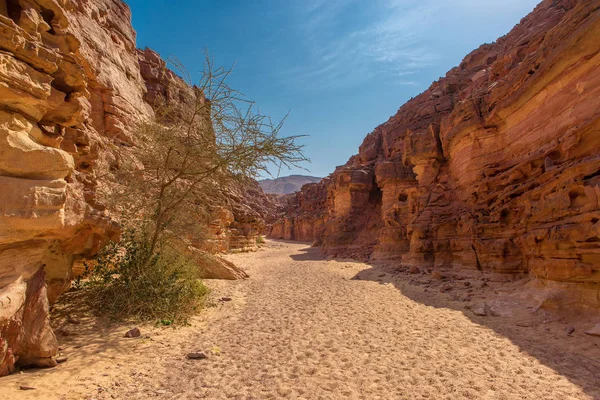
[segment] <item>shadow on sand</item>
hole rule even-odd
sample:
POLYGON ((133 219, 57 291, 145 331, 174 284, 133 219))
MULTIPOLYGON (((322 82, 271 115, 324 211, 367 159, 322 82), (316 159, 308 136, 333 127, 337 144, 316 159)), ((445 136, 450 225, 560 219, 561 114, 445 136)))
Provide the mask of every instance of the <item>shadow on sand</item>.
MULTIPOLYGON (((354 276, 353 281, 374 281, 380 284, 391 284, 405 296, 416 302, 432 307, 450 309, 461 312, 474 323, 491 329, 497 334, 507 338, 520 349, 538 360, 580 387, 594 399, 600 399, 600 338, 592 337, 584 334, 585 326, 593 325, 595 319, 582 315, 573 315, 569 316, 554 314, 513 303, 518 312, 494 316, 476 316, 468 306, 481 302, 493 302, 498 295, 492 282, 483 284, 483 280, 471 277, 459 282, 450 282, 444 279, 431 279, 430 274, 412 275, 391 265, 365 264, 371 267, 361 271, 354 276), (465 301, 466 288, 486 286, 473 297, 465 301)), ((299 254, 290 255, 294 261, 314 261, 328 259, 320 249, 306 246, 299 254)), ((346 263, 355 261, 335 259, 346 263)))
POLYGON ((29 378, 33 378, 33 382, 43 381, 45 376, 54 381, 67 381, 72 382, 72 378, 85 380, 82 376, 82 369, 92 369, 101 370, 109 368, 112 370, 120 368, 123 356, 145 342, 152 339, 144 335, 138 338, 128 339, 123 336, 128 330, 136 326, 136 323, 114 322, 106 318, 101 318, 92 314, 85 304, 83 291, 71 291, 62 295, 60 300, 51 308, 51 323, 59 345, 59 353, 68 357, 67 361, 54 368, 43 369, 37 368, 23 368, 20 374, 11 375, 1 378, 0 384, 17 385, 23 380, 31 382, 29 378))
POLYGON ((327 259, 319 248, 314 247, 310 247, 310 244, 307 244, 307 247, 300 250, 301 254, 292 254, 290 257, 295 261, 318 261, 327 259))

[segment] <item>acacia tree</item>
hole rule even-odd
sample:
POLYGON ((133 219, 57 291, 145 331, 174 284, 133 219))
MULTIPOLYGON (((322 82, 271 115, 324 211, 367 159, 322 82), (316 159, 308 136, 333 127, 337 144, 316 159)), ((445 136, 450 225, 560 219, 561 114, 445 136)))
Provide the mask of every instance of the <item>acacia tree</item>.
POLYGON ((250 101, 238 91, 231 88, 227 82, 232 70, 214 66, 212 58, 206 53, 205 65, 198 84, 193 86, 190 76, 177 60, 171 60, 189 86, 193 88, 194 103, 187 113, 174 112, 173 105, 164 104, 158 108, 156 120, 146 122, 140 126, 138 136, 140 140, 138 157, 144 168, 136 171, 125 170, 120 179, 131 200, 129 204, 144 222, 149 234, 149 256, 153 254, 163 234, 173 229, 177 222, 186 222, 196 206, 192 201, 194 192, 208 182, 219 184, 226 180, 240 178, 255 177, 261 172, 268 172, 267 168, 270 164, 289 168, 307 160, 303 153, 303 146, 297 143, 300 136, 282 136, 281 131, 285 118, 275 123, 270 117, 260 113, 254 102, 250 101))
MULTIPOLYGON (((156 119, 141 124, 136 136, 138 142, 131 159, 122 158, 119 168, 114 172, 115 183, 105 199, 120 216, 125 233, 119 243, 112 243, 102 250, 92 268, 87 268, 86 298, 93 309, 109 313, 115 318, 132 317, 170 322, 184 318, 195 310, 206 289, 198 279, 198 266, 178 251, 178 246, 172 242, 173 237, 198 236, 198 217, 204 209, 212 191, 235 180, 243 181, 258 174, 272 164, 282 167, 297 166, 306 159, 298 142, 299 136, 281 136, 281 130, 284 120, 275 123, 267 116, 260 113, 256 105, 226 83, 232 69, 216 68, 207 54, 204 70, 197 85, 193 85, 189 76, 177 61, 173 61, 190 87, 193 94, 191 103, 182 108, 167 102, 157 106, 156 119)), ((206 255, 206 263, 217 261, 206 255)), ((131 152, 120 154, 126 158, 131 152)))

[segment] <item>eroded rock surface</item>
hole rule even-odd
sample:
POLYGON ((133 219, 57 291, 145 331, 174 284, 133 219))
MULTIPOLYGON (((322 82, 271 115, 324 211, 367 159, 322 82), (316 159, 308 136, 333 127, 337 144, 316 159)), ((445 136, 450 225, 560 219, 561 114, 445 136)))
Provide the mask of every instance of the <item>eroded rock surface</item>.
MULTIPOLYGON (((110 188, 113 171, 119 168, 123 159, 134 157, 135 134, 138 123, 154 116, 157 98, 163 98, 177 109, 181 117, 194 101, 195 92, 167 68, 165 62, 151 50, 137 51, 129 7, 121 0, 0 0, 0 191, 2 195, 0 202, 0 376, 12 372, 20 365, 55 366, 56 340, 48 322, 49 304, 68 288, 73 274, 73 263, 96 254, 103 244, 118 237, 119 230, 98 194, 110 188)), ((222 249, 256 247, 256 237, 266 225, 259 211, 251 218, 236 209, 245 207, 243 194, 237 202, 224 195, 209 212, 217 225, 223 226, 225 239, 222 249), (217 205, 225 211, 219 214, 217 205)), ((229 275, 238 273, 226 264, 229 275)))
POLYGON ((537 281, 549 307, 600 306, 600 179, 600 5, 597 1, 573 0, 544 1, 507 35, 474 51, 426 91, 404 105, 397 114, 366 137, 357 155, 335 171, 324 184, 305 186, 290 204, 287 217, 274 225, 270 235, 278 238, 315 241, 333 255, 375 260, 394 260, 406 266, 428 270, 459 269, 517 275, 528 274, 537 281))
MULTIPOLYGON (((102 13, 115 15, 111 23, 118 24, 128 21, 128 10, 123 4, 107 1, 12 1, 1 0, 0 5, 0 139, 0 184, 3 196, 0 206, 0 353, 0 375, 13 371, 16 365, 55 366, 51 357, 56 354, 56 341, 48 321, 49 300, 53 301, 70 284, 71 266, 75 258, 93 254, 103 242, 118 233, 102 207, 93 201, 97 183, 93 166, 99 159, 100 150, 107 142, 106 138, 118 133, 105 127, 113 116, 108 110, 117 108, 118 93, 136 93, 134 89, 115 89, 119 83, 111 80, 110 76, 125 76, 125 70, 137 71, 137 60, 134 53, 127 59, 126 47, 134 48, 134 34, 132 28, 117 30, 111 36, 99 23, 102 13), (98 57, 98 42, 106 42, 107 57, 98 57)), ((143 100, 131 98, 132 107, 143 111, 143 100)), ((142 83, 138 71, 136 83, 128 83, 130 87, 140 88, 142 83)))

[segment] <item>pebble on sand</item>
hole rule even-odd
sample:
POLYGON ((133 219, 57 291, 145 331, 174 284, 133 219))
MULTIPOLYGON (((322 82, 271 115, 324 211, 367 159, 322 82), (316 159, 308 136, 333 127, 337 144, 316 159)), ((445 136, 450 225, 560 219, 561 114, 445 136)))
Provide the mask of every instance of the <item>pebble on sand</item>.
POLYGON ((124 337, 129 338, 136 338, 141 336, 141 333, 139 329, 138 328, 134 328, 125 333, 124 337))
POLYGON ((191 360, 197 360, 206 359, 207 357, 206 353, 202 352, 190 352, 192 353, 188 353, 186 357, 191 360))
POLYGON ((55 357, 55 361, 59 364, 66 362, 68 359, 68 357, 66 356, 60 356, 56 358, 55 357))

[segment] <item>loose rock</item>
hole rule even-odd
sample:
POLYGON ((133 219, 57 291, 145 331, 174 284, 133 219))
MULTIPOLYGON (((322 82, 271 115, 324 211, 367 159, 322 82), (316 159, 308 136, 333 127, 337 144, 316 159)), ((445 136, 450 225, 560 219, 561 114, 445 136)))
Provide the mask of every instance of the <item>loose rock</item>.
POLYGON ((125 333, 124 337, 129 338, 136 338, 141 336, 141 333, 139 329, 138 328, 134 328, 125 333))
POLYGON ((447 278, 447 277, 445 274, 438 270, 434 270, 431 275, 432 278, 438 280, 443 280, 447 278))
POLYGON ((207 357, 206 353, 202 352, 191 352, 193 353, 188 353, 186 357, 191 360, 197 360, 206 359, 207 357))
POLYGON ((421 272, 419 268, 416 266, 411 266, 409 270, 409 273, 412 274, 419 274, 421 272))
POLYGON ((487 310, 487 306, 484 304, 479 304, 471 306, 470 305, 470 309, 475 315, 480 316, 486 316, 488 315, 487 310))

